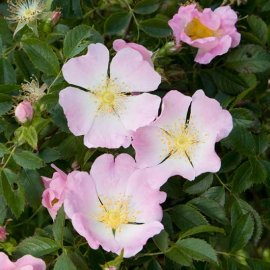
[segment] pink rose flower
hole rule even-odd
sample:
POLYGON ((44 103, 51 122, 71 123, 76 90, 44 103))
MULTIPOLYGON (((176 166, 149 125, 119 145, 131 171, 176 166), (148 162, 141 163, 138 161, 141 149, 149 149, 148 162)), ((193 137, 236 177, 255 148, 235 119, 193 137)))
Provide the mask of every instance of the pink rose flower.
POLYGON ((32 106, 30 102, 25 100, 18 104, 15 109, 15 116, 17 120, 21 123, 24 123, 28 121, 28 120, 32 120, 33 114, 33 110, 32 106))
POLYGON ((63 109, 68 122, 69 129, 76 136, 84 135, 84 143, 88 148, 95 147, 118 148, 121 146, 128 147, 131 142, 131 132, 142 126, 146 125, 153 121, 157 116, 160 102, 160 97, 146 93, 134 96, 130 95, 133 92, 147 92, 156 90, 161 81, 161 77, 143 57, 139 52, 131 48, 125 48, 116 53, 111 62, 110 67, 110 77, 108 77, 109 51, 104 45, 99 44, 91 44, 86 55, 77 57, 69 60, 63 67, 63 75, 68 83, 79 86, 85 89, 86 91, 70 86, 61 91, 59 95, 59 102, 63 109))
POLYGON ((85 238, 91 248, 96 249, 101 245, 105 250, 120 254, 122 249, 124 250, 124 257, 130 257, 138 253, 146 243, 149 238, 157 234, 164 228, 160 222, 162 218, 162 209, 160 205, 166 198, 166 194, 157 190, 152 189, 144 179, 133 158, 126 154, 121 154, 115 158, 109 154, 104 154, 95 160, 89 174, 85 172, 73 172, 68 175, 68 182, 64 205, 65 212, 72 222, 73 226, 77 232, 85 238))
POLYGON ((0 264, 1 270, 24 270, 22 269, 29 270, 46 270, 46 266, 44 261, 38 258, 36 258, 30 255, 26 255, 14 262, 10 261, 10 260, 6 254, 2 252, 0 252, 0 264))
POLYGON ((7 237, 7 233, 5 227, 1 226, 0 226, 0 242, 4 242, 5 241, 7 237))
POLYGON ((128 43, 122 39, 118 39, 113 42, 113 49, 117 52, 125 48, 131 48, 137 51, 142 55, 143 59, 153 66, 153 63, 151 58, 153 54, 152 52, 147 49, 143 46, 139 44, 130 42, 131 43, 128 43))
POLYGON ((53 177, 51 178, 46 177, 42 177, 43 183, 44 183, 45 189, 42 195, 42 205, 46 208, 47 208, 53 220, 54 220, 56 216, 58 211, 61 207, 63 203, 65 194, 66 183, 67 179, 67 175, 62 171, 52 164, 51 166, 57 171, 53 173, 53 177))
POLYGON ((237 14, 228 6, 219 7, 213 11, 209 8, 205 8, 202 12, 197 9, 196 4, 192 4, 185 6, 181 6, 178 11, 169 22, 169 26, 172 28, 177 46, 181 41, 199 49, 194 61, 203 64, 209 64, 216 56, 226 54, 229 49, 237 46, 240 42, 241 37, 236 28, 235 25, 237 21, 237 14))
POLYGON ((174 175, 180 175, 188 180, 192 180, 197 176, 206 172, 217 172, 220 168, 221 164, 220 159, 215 151, 215 143, 228 136, 233 127, 232 116, 228 111, 223 109, 217 101, 206 96, 202 90, 198 90, 192 97, 186 96, 175 90, 172 90, 163 97, 162 113, 153 123, 148 126, 140 128, 134 133, 132 144, 136 152, 136 160, 138 165, 142 168, 152 167, 145 170, 145 174, 153 174, 158 177, 153 178, 151 184, 155 187, 159 187, 166 182, 168 178, 174 175), (191 106, 190 120, 186 120, 188 111, 191 106))

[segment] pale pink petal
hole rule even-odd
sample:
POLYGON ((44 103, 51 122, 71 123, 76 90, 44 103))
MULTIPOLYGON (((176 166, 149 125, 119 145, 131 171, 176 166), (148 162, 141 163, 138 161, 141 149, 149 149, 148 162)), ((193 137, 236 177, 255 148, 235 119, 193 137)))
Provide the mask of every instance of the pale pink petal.
POLYGON ((215 134, 208 134, 207 136, 203 137, 202 138, 203 142, 195 146, 193 151, 189 153, 190 158, 194 168, 196 176, 206 172, 210 172, 214 173, 218 171, 219 171, 221 164, 220 158, 218 156, 215 151, 215 146, 216 138, 215 134))
POLYGON ((68 87, 59 92, 59 102, 63 109, 65 115, 67 119, 69 128, 72 133, 77 136, 87 134, 90 129, 92 125, 99 105, 94 95, 89 92, 86 92, 73 87, 68 87))
POLYGON ((216 142, 228 136, 231 131, 233 127, 232 117, 228 111, 223 109, 220 105, 218 101, 207 97, 202 90, 197 90, 193 96, 192 99, 190 122, 190 125, 196 127, 200 133, 200 134, 204 133, 209 134, 215 134, 216 138, 216 142))
POLYGON ((57 172, 53 174, 57 175, 58 173, 59 177, 61 177, 62 179, 66 179, 67 176, 66 173, 65 173, 55 165, 53 164, 51 164, 51 167, 57 172))
POLYGON ((118 196, 119 194, 124 192, 128 183, 128 178, 132 175, 136 168, 136 164, 133 158, 126 154, 121 154, 114 158, 114 156, 110 154, 104 154, 97 158, 93 164, 91 168, 90 174, 95 182, 96 189, 98 194, 103 197, 118 196))
POLYGON ((161 77, 148 62, 144 60, 142 55, 137 51, 133 49, 129 48, 124 48, 117 53, 111 62, 110 69, 110 78, 116 81, 120 86, 122 92, 147 92, 152 91, 157 89, 161 81, 161 77))
POLYGON ((72 219, 72 216, 76 213, 82 213, 82 215, 89 217, 97 215, 100 211, 99 205, 99 201, 96 192, 96 188, 94 182, 92 178, 88 173, 84 172, 80 172, 74 171, 68 175, 67 183, 67 187, 65 196, 64 205, 65 212, 68 217, 72 219))
POLYGON ((221 24, 221 20, 220 16, 219 16, 209 8, 206 8, 202 10, 204 11, 198 13, 198 18, 202 24, 212 30, 218 30, 221 24))
POLYGON ((162 110, 161 114, 158 118, 154 123, 154 125, 164 129, 167 130, 172 127, 177 123, 179 126, 184 124, 186 120, 188 108, 189 108, 192 98, 188 96, 183 95, 183 94, 176 90, 172 90, 166 94, 163 99, 162 104, 162 110))
POLYGON ((134 131, 140 127, 145 126, 151 123, 157 117, 160 103, 161 100, 158 96, 146 93, 138 95, 129 96, 123 99, 123 106, 120 107, 117 112, 122 122, 126 129, 134 131))
POLYGON ((196 16, 198 12, 196 8, 196 4, 190 4, 192 5, 182 6, 180 7, 177 14, 174 15, 172 19, 168 21, 169 26, 172 28, 174 37, 175 37, 176 43, 178 46, 181 40, 181 36, 184 31, 187 24, 192 21, 192 19, 196 16))
POLYGON ((206 44, 200 48, 199 49, 197 54, 195 58, 195 61, 202 64, 207 64, 211 62, 213 58, 214 58, 219 55, 222 55, 228 52, 229 48, 231 47, 232 41, 231 37, 227 35, 221 38, 214 43, 213 44, 209 44, 209 46, 206 44))
POLYGON ((128 147, 131 142, 131 136, 130 132, 124 127, 119 117, 114 113, 108 113, 98 112, 91 128, 84 138, 84 143, 87 147, 91 148, 96 147, 115 148, 119 148, 121 146, 128 147))
POLYGON ((144 177, 143 171, 139 170, 133 173, 131 177, 127 180, 128 184, 125 193, 126 196, 129 196, 130 200, 130 206, 136 218, 136 223, 148 223, 152 221, 161 221, 163 214, 162 208, 161 208, 160 204, 166 200, 166 193, 150 187, 147 181, 144 177), (142 212, 141 209, 145 209, 142 212))
MULTIPOLYGON (((119 244, 121 248, 122 249, 119 250, 124 249, 124 256, 125 258, 133 256, 137 254, 144 247, 142 246, 146 244, 147 240, 155 235, 159 234, 162 229, 164 228, 162 224, 158 221, 154 221, 152 222, 140 225, 133 225, 129 224, 123 225, 122 226, 120 231, 116 233, 115 239, 119 244)), ((120 254, 120 252, 117 253, 120 254)))
POLYGON ((169 149, 167 145, 163 139, 165 135, 163 130, 161 128, 153 126, 146 126, 148 127, 139 128, 133 135, 132 145, 135 150, 135 155, 137 163, 140 168, 143 168, 156 165, 162 162, 169 154, 169 149))
POLYGON ((109 52, 107 48, 102 44, 99 43, 95 44, 91 44, 89 45, 87 54, 82 56, 76 57, 69 60, 63 66, 62 72, 65 79, 68 83, 75 85, 80 86, 86 89, 89 89, 93 91, 99 86, 104 83, 107 77, 107 73, 109 60, 109 52))
POLYGON ((26 255, 19 259, 14 263, 16 267, 14 270, 17 269, 23 269, 28 270, 26 269, 39 270, 45 270, 46 268, 45 262, 42 259, 36 258, 30 255, 26 255), (33 266, 30 268, 25 268, 28 266, 33 266))
POLYGON ((128 43, 126 42, 122 39, 116 39, 118 40, 114 40, 113 45, 113 49, 117 52, 125 48, 129 48, 127 47, 134 49, 140 53, 143 57, 143 59, 153 66, 152 60, 151 58, 153 53, 140 44, 129 42, 128 43))
POLYGON ((1 269, 6 270, 14 270, 15 266, 13 262, 11 262, 7 255, 5 253, 1 252, 0 253, 0 263, 1 269))

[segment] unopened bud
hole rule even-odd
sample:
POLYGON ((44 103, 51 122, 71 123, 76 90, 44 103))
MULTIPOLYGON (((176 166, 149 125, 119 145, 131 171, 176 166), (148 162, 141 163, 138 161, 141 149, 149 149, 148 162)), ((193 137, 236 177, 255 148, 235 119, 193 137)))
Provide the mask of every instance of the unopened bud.
POLYGON ((1 226, 0 226, 0 242, 4 242, 5 241, 7 237, 7 233, 5 227, 1 226))
POLYGON ((33 110, 32 106, 30 102, 25 100, 18 104, 16 108, 15 109, 15 116, 17 120, 21 123, 24 123, 28 121, 28 120, 32 120, 33 116, 33 110))

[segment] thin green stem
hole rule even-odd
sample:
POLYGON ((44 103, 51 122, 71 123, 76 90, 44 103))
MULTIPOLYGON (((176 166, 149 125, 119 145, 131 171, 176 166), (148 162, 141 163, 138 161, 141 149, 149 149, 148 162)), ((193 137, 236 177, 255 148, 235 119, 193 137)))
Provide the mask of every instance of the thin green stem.
POLYGON ((56 82, 60 76, 62 72, 61 69, 53 81, 50 85, 47 90, 47 94, 48 94, 51 88, 56 82))
POLYGON ((14 146, 9 155, 6 161, 2 167, 3 170, 7 165, 11 158, 11 157, 16 149, 16 146, 14 146))

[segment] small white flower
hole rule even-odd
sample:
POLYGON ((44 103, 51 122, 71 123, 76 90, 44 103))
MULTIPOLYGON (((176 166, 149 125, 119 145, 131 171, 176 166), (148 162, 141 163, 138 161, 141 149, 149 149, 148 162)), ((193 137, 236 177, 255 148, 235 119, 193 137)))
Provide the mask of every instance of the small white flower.
POLYGON ((36 102, 45 94, 44 91, 46 90, 47 86, 48 85, 44 84, 41 86, 40 86, 38 81, 34 79, 33 78, 31 82, 26 81, 26 83, 21 84, 22 91, 24 95, 24 97, 27 97, 27 99, 34 103, 35 102, 36 102))

